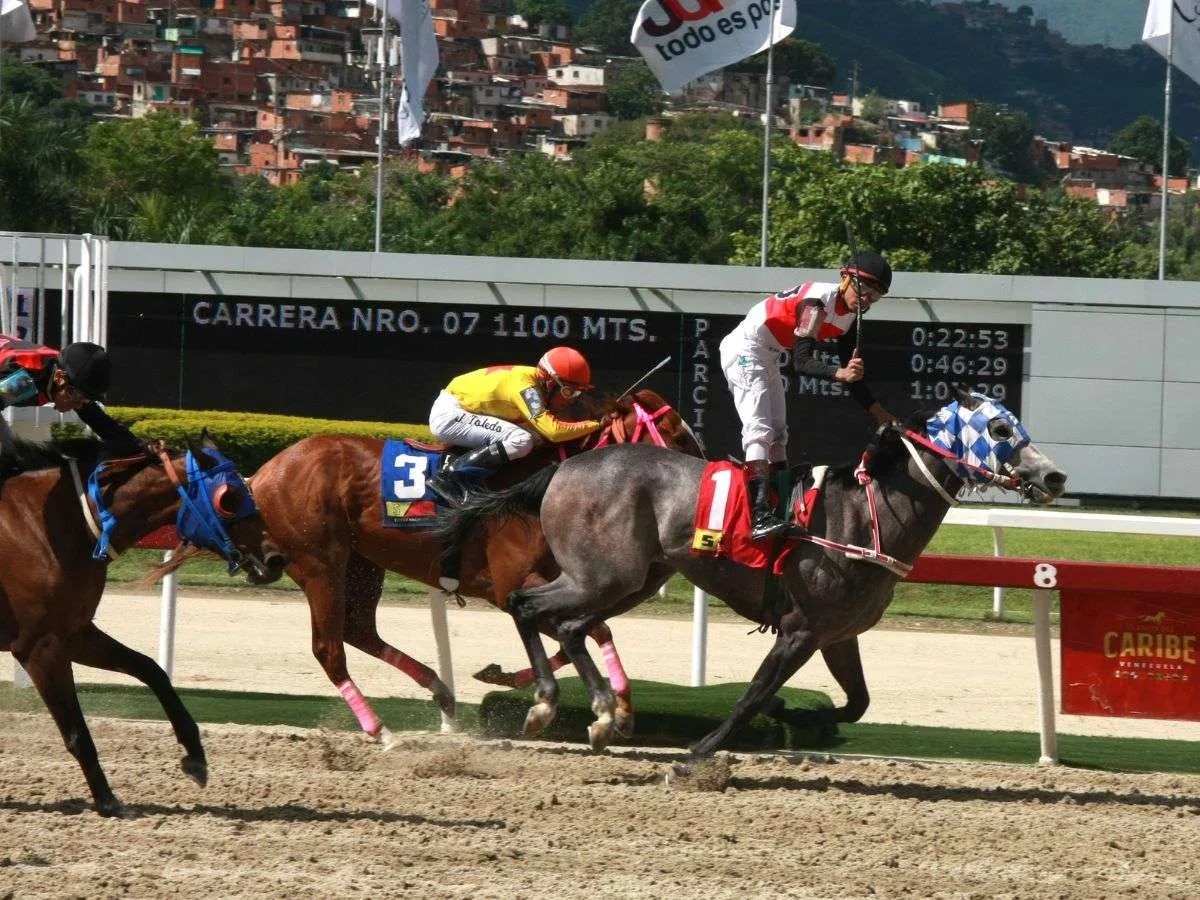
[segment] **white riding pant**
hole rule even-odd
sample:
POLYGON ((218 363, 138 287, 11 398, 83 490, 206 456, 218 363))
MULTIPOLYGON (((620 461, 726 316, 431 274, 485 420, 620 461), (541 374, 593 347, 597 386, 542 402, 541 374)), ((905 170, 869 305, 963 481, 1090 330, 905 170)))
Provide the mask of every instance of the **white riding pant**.
POLYGON ((754 463, 786 461, 788 436, 786 399, 783 378, 780 372, 781 352, 748 339, 735 330, 720 342, 720 363, 733 398, 735 408, 742 423, 742 444, 746 462, 754 463))
POLYGON ((443 390, 435 401, 430 413, 429 426, 435 437, 449 445, 478 449, 497 441, 502 444, 509 460, 521 458, 528 455, 540 441, 535 434, 519 425, 499 418, 466 410, 452 393, 443 390))

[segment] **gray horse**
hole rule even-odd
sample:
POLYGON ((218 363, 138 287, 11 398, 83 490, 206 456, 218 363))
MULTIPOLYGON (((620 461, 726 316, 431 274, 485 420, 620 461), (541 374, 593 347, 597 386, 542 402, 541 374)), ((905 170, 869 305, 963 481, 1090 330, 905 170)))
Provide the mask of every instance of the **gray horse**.
MULTIPOLYGON (((525 721, 525 735, 536 735, 554 718, 558 689, 539 636, 539 626, 551 628, 589 688, 596 720, 588 729, 592 748, 601 749, 613 739, 614 695, 585 649, 584 638, 594 626, 647 600, 676 571, 745 617, 778 632, 773 646, 727 720, 691 747, 693 759, 708 756, 736 729, 766 707, 784 683, 818 650, 847 697, 846 704, 831 712, 834 722, 857 722, 870 702, 856 637, 877 623, 891 600, 896 583, 926 547, 963 485, 992 484, 1019 491, 1030 500, 1048 502, 1062 495, 1067 476, 1032 444, 1022 424, 998 402, 959 390, 959 398, 926 419, 916 418, 909 429, 882 428, 860 466, 831 470, 811 523, 811 538, 794 539, 781 573, 781 590, 766 591, 767 570, 693 552, 694 518, 706 461, 636 445, 622 445, 573 458, 506 491, 477 498, 444 522, 449 539, 461 539, 481 520, 498 516, 540 513, 541 526, 562 573, 545 585, 513 591, 508 602, 537 678, 534 703, 525 721)), ((817 713, 785 710, 776 702, 770 713, 799 722, 817 713)))

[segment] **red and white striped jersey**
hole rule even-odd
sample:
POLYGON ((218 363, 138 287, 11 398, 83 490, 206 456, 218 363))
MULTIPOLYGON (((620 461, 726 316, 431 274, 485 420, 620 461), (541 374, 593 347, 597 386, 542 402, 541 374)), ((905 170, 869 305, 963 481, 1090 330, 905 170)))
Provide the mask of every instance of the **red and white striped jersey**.
POLYGON ((746 340, 782 351, 791 349, 795 341, 796 331, 805 307, 820 306, 823 316, 815 338, 820 341, 830 340, 845 334, 855 321, 855 314, 838 297, 838 283, 805 283, 788 290, 775 293, 756 304, 734 330, 746 340))

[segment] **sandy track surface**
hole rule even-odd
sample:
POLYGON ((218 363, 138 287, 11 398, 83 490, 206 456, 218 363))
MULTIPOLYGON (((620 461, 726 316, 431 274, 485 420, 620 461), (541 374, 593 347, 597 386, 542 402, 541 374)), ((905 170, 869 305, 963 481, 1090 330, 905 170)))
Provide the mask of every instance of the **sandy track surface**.
POLYGON ((480 742, 463 736, 413 735, 388 755, 347 733, 224 726, 203 727, 212 773, 208 789, 195 788, 174 766, 179 752, 165 724, 99 720, 93 728, 115 789, 135 818, 104 820, 84 808, 81 776, 46 716, 0 713, 0 896, 17 898, 302 897, 560 898, 629 897, 1110 897, 1191 898, 1200 893, 1200 860, 1194 846, 1200 827, 1200 777, 1123 775, 1009 766, 737 756, 681 785, 664 783, 673 757, 659 753, 594 756, 576 749, 480 742))
MULTIPOLYGON (((1032 637, 876 629, 861 636, 863 661, 873 701, 863 721, 1037 732, 1039 728, 1037 675, 1032 637)), ((336 696, 332 686, 312 655, 308 605, 296 595, 268 599, 184 594, 179 599, 174 675, 177 686, 336 696)), ((528 665, 510 618, 481 600, 471 600, 462 610, 451 604, 448 614, 457 696, 474 703, 492 688, 474 680, 470 675, 492 661, 512 670, 528 665)), ((689 684, 692 662, 692 622, 624 615, 610 623, 630 677, 689 684)), ((710 623, 706 683, 747 682, 773 642, 771 635, 750 633, 750 623, 740 619, 710 623)), ((159 602, 156 597, 109 593, 100 607, 97 623, 116 638, 155 657, 159 642, 159 602)), ((428 607, 387 605, 379 609, 380 634, 400 649, 436 668, 437 654, 428 607)), ((1058 725, 1063 733, 1200 740, 1200 723, 1061 716, 1058 725)), ((397 670, 348 647, 350 673, 368 697, 428 697, 427 693, 397 670)), ((845 700, 819 657, 801 669, 788 684, 826 691, 838 704, 845 700)), ((77 666, 78 681, 132 683, 127 677, 77 666)), ((1057 640, 1052 657, 1058 662, 1057 640)), ((1 677, 12 677, 8 666, 1 677)))

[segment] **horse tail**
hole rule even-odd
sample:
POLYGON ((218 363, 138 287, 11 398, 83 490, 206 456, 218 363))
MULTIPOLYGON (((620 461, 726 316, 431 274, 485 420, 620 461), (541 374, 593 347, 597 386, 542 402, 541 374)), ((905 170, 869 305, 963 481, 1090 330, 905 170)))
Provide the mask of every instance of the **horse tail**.
POLYGON ((449 557, 459 552, 465 537, 479 524, 490 519, 526 516, 536 516, 540 511, 542 500, 557 469, 557 464, 552 464, 538 470, 531 476, 511 487, 499 490, 479 489, 473 490, 464 503, 458 507, 445 509, 439 512, 434 532, 441 538, 443 545, 443 557, 449 557))

